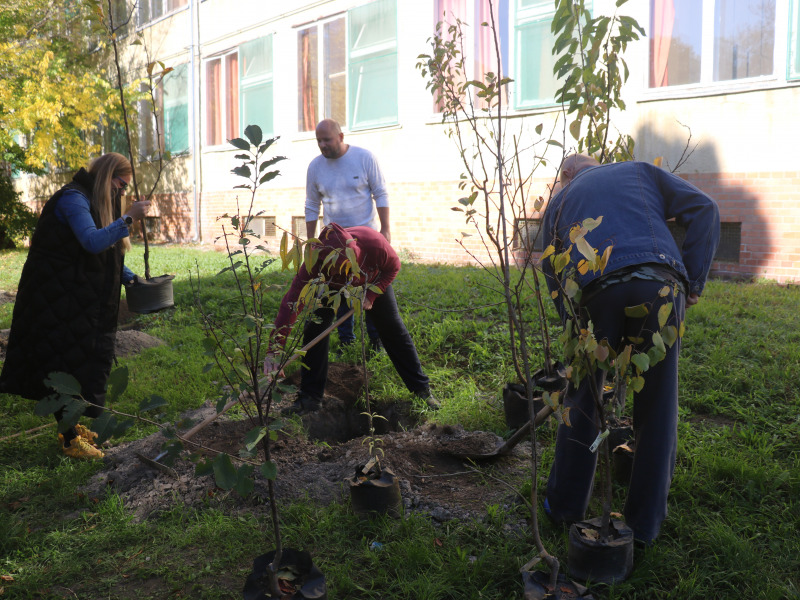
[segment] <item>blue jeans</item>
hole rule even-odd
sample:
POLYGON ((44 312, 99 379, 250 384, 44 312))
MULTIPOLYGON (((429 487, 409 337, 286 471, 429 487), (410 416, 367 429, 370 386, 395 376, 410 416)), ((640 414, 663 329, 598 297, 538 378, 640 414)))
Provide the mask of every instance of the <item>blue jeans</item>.
MULTIPOLYGON (((637 540, 650 542, 656 538, 667 513, 667 500, 675 465, 677 444, 678 394, 678 360, 681 343, 679 339, 667 352, 666 357, 644 373, 644 388, 633 397, 633 422, 635 437, 635 454, 628 494, 623 513, 637 540)), ((557 434, 555 457, 548 480, 546 495, 553 519, 567 521, 583 520, 590 499, 598 454, 588 450, 598 434, 596 410, 588 379, 584 379, 577 389, 569 384, 563 404, 570 409, 571 428, 560 424, 557 434)), ((594 324, 597 341, 606 338, 611 346, 619 350, 624 347, 626 335, 651 339, 651 333, 658 330, 658 309, 664 302, 673 302, 673 311, 667 323, 677 326, 676 318, 682 322, 685 314, 685 296, 680 293, 660 298, 658 292, 665 284, 657 281, 634 280, 610 286, 589 300, 585 308, 594 324), (637 319, 626 317, 624 307, 643 303, 653 304, 647 317, 637 319)), ((597 385, 602 386, 605 373, 596 373, 597 385)), ((652 343, 635 349, 646 351, 652 343)))
MULTIPOLYGON (((355 342, 354 325, 354 316, 352 315, 337 328, 339 339, 341 344, 349 344, 355 342)), ((370 316, 370 311, 364 311, 366 328, 370 340, 378 340, 379 336, 378 332, 374 325, 370 316)), ((344 301, 339 307, 336 317, 338 319, 342 317, 350 308, 344 301)))
MULTIPOLYGON (((368 311, 380 339, 389 358, 409 391, 416 393, 426 391, 429 387, 429 379, 422 370, 420 361, 413 341, 400 315, 391 284, 384 292, 375 299, 372 309, 368 311)), ((306 352, 303 362, 306 367, 302 369, 300 390, 302 394, 322 399, 327 379, 329 344, 330 336, 327 336, 306 352)), ((333 323, 334 312, 332 308, 323 306, 315 311, 319 322, 307 321, 304 330, 304 345, 308 343, 333 323)))

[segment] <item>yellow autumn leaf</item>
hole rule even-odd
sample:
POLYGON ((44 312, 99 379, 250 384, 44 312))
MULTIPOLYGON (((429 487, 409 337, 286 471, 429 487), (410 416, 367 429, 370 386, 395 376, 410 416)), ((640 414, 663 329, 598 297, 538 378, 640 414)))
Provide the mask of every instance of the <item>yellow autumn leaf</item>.
POLYGON ((658 321, 660 329, 664 327, 672 311, 673 303, 669 302, 664 304, 659 308, 658 315, 658 321))
POLYGON ((543 261, 555 253, 555 248, 553 244, 547 246, 541 256, 540 260, 543 261))

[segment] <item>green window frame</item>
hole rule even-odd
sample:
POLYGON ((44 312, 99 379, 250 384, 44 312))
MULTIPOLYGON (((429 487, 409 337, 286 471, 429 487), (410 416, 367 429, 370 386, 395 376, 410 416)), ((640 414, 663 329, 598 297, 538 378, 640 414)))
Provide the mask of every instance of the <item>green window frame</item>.
POLYGON ((266 136, 274 136, 274 123, 273 108, 274 104, 273 73, 273 40, 271 34, 243 44, 239 47, 239 78, 240 126, 242 135, 246 127, 250 125, 258 125, 266 136))
POLYGON ((800 0, 791 0, 789 12, 789 35, 787 63, 787 80, 796 80, 800 79, 800 0))
POLYGON ((175 67, 165 75, 162 83, 163 91, 163 100, 164 150, 174 155, 188 153, 189 149, 189 104, 188 100, 189 80, 189 71, 188 64, 184 63, 175 67))
POLYGON ((397 0, 376 0, 348 11, 348 115, 349 129, 354 130, 394 124, 398 123, 398 67, 397 44, 397 0))

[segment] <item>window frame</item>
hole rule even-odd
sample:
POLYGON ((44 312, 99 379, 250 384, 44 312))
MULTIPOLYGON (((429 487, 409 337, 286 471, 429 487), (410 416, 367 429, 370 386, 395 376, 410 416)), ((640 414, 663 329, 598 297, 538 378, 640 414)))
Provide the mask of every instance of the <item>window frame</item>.
POLYGON ((203 83, 202 87, 204 106, 202 128, 203 132, 202 137, 204 146, 209 149, 227 148, 227 140, 240 136, 241 131, 241 121, 239 113, 240 94, 239 85, 239 52, 238 47, 207 57, 203 62, 203 83), (220 141, 210 140, 211 128, 210 121, 212 114, 212 104, 209 100, 212 82, 208 76, 209 65, 218 61, 220 65, 219 78, 218 82, 220 110, 218 116, 220 141), (230 124, 230 113, 232 105, 235 105, 236 113, 236 125, 230 124), (228 85, 231 81, 231 71, 235 71, 235 88, 228 85), (235 56, 236 68, 232 68, 230 62, 235 56), (235 101, 230 98, 231 93, 236 95, 235 101))
MULTIPOLYGON (((340 12, 328 16, 313 23, 296 28, 296 42, 298 46, 296 71, 298 76, 297 87, 298 112, 297 117, 297 133, 304 134, 314 132, 316 124, 323 118, 335 118, 332 102, 328 102, 327 96, 326 61, 325 27, 340 20, 344 31, 345 52, 347 52, 347 12, 340 12), (302 82, 300 78, 300 42, 302 34, 313 30, 316 34, 316 69, 315 78, 316 88, 313 124, 304 130, 301 126, 303 105, 303 95, 302 82)), ((337 119, 342 129, 346 129, 348 117, 348 59, 345 55, 343 71, 335 73, 344 77, 344 107, 337 107, 344 115, 344 119, 337 119)))
POLYGON ((189 9, 189 0, 138 0, 136 9, 136 19, 137 27, 141 29, 149 26, 178 12, 189 9), (160 14, 152 18, 153 8, 156 4, 160 6, 160 14), (143 10, 146 5, 147 9, 146 17, 143 19, 143 10), (178 6, 174 5, 180 3, 178 6))
MULTIPOLYGON (((791 15, 791 6, 797 4, 799 0, 775 0, 775 15, 773 53, 773 74, 744 78, 713 81, 714 63, 714 36, 715 0, 697 0, 703 3, 702 10, 701 71, 700 81, 686 84, 660 87, 650 87, 650 74, 652 49, 648 48, 642 73, 640 101, 672 99, 690 97, 699 97, 738 92, 784 88, 794 80, 789 75, 789 44, 792 33, 788 17, 791 15)), ((645 21, 649 28, 652 24, 653 0, 648 0, 645 21)))
POLYGON ((398 33, 399 25, 398 0, 374 0, 347 10, 346 32, 346 95, 348 130, 353 131, 372 129, 395 125, 399 123, 400 104, 399 99, 399 46, 398 33), (353 78, 352 71, 354 66, 361 65, 388 57, 394 57, 395 112, 393 116, 361 120, 357 118, 357 105, 358 93, 352 93, 353 78), (374 5, 380 3, 392 4, 394 13, 395 25, 393 41, 385 41, 381 43, 354 50, 351 35, 353 14, 357 11, 366 9, 367 6, 374 5), (354 52, 357 60, 353 60, 354 52))
POLYGON ((275 98, 274 83, 274 35, 269 33, 239 45, 238 50, 239 55, 238 62, 238 100, 239 106, 238 110, 239 132, 240 137, 244 135, 244 128, 252 124, 258 124, 262 129, 262 133, 267 137, 271 137, 275 134, 274 113, 275 98), (270 100, 268 109, 269 117, 268 121, 270 126, 269 130, 260 123, 248 122, 248 118, 245 110, 247 94, 265 86, 269 87, 270 100), (242 54, 247 45, 254 45, 266 41, 270 47, 270 64, 269 69, 254 75, 244 75, 245 66, 242 54))
POLYGON ((789 13, 787 37, 786 62, 786 78, 787 82, 796 81, 800 80, 800 0, 789 0, 789 13), (796 64, 796 68, 792 67, 796 64))

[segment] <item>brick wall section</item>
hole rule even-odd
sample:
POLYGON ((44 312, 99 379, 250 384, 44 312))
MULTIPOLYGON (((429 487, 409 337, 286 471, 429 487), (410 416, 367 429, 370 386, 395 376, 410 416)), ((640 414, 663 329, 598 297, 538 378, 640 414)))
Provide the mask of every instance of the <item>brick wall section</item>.
POLYGON ((684 177, 689 181, 707 193, 719 203, 722 222, 741 222, 740 263, 714 262, 713 274, 724 276, 764 278, 784 283, 800 281, 800 171, 786 172, 695 174, 684 177))
MULTIPOLYGON (((786 283, 800 281, 800 172, 717 173, 687 175, 686 179, 707 193, 719 203, 722 222, 741 222, 740 263, 714 262, 713 273, 720 276, 764 278, 786 283)), ((459 190, 457 181, 397 183, 390 184, 390 196, 393 246, 402 254, 407 253, 422 262, 460 264, 475 264, 476 260, 485 261, 488 256, 472 225, 465 223, 464 213, 451 210, 465 194, 459 190), (475 259, 457 243, 461 238, 475 259), (462 238, 461 232, 469 233, 472 237, 462 238)), ((265 216, 276 216, 277 236, 262 241, 268 248, 277 252, 282 230, 291 231, 292 216, 303 216, 304 188, 273 188, 260 191, 256 199, 254 213, 263 210, 265 216)), ((203 243, 210 243, 221 234, 221 223, 216 216, 234 211, 237 196, 243 209, 249 204, 250 197, 245 190, 203 193, 201 200, 201 234, 203 243)), ((191 211, 191 198, 183 195, 180 200, 163 206, 159 197, 159 210, 162 215, 171 214, 184 207, 189 215, 191 211)), ((182 232, 166 231, 171 225, 162 222, 162 229, 169 239, 188 239, 181 234, 192 230, 185 219, 175 216, 169 218, 183 228, 182 232)), ((544 189, 544 178, 534 189, 544 189)))

